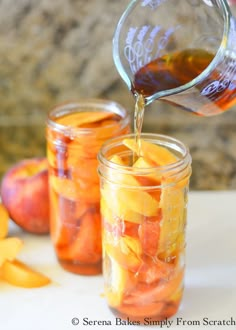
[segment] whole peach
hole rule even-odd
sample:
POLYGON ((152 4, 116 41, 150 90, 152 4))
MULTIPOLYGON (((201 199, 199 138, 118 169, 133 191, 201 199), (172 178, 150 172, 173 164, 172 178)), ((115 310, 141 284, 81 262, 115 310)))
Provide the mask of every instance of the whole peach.
POLYGON ((15 164, 7 171, 3 177, 1 185, 1 195, 2 201, 9 213, 11 219, 23 229, 29 232, 37 234, 44 234, 49 232, 49 200, 48 177, 48 164, 46 158, 40 157, 42 158, 35 158, 25 159, 15 164))

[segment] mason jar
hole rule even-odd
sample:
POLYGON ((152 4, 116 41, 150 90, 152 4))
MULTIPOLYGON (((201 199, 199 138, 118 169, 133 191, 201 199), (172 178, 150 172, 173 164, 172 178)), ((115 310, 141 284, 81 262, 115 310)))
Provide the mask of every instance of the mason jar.
POLYGON ((185 236, 189 180, 191 173, 191 157, 188 150, 183 143, 171 137, 157 134, 141 134, 141 140, 137 143, 134 135, 123 136, 107 141, 102 147, 99 153, 99 169, 101 196, 102 233, 103 241, 103 269, 105 289, 105 295, 108 305, 117 316, 141 322, 147 317, 159 320, 169 318, 177 312, 182 298, 184 284, 185 262, 185 236))
POLYGON ((102 255, 101 232, 99 178, 97 172, 97 154, 101 146, 106 140, 129 132, 129 126, 130 122, 128 113, 121 105, 109 100, 92 99, 90 100, 81 100, 76 103, 70 103, 59 105, 49 112, 47 123, 47 155, 49 166, 50 221, 50 231, 57 258, 62 267, 71 272, 84 275, 93 275, 102 272, 102 255))

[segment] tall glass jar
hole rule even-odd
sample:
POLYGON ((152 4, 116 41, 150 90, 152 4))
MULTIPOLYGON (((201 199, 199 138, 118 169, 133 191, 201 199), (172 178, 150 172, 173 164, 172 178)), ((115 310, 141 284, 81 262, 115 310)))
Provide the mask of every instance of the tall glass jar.
POLYGON ((114 313, 120 317, 127 318, 142 323, 147 316, 159 320, 165 319, 175 314, 179 307, 183 291, 183 285, 185 266, 185 241, 186 213, 188 194, 189 180, 191 173, 191 157, 187 149, 180 141, 167 136, 155 134, 142 134, 140 144, 136 143, 134 135, 129 135, 113 139, 105 143, 99 153, 99 171, 101 186, 101 211, 103 222, 103 270, 105 282, 105 294, 108 304, 114 313))
POLYGON ((111 101, 94 99, 90 100, 81 100, 76 103, 69 103, 58 106, 49 113, 47 123, 47 153, 49 165, 50 221, 51 236, 59 263, 67 270, 78 274, 91 275, 101 273, 102 267, 101 263, 102 257, 101 234, 100 203, 99 178, 97 172, 97 154, 104 141, 112 137, 118 136, 129 132, 129 117, 127 111, 120 105, 111 101))

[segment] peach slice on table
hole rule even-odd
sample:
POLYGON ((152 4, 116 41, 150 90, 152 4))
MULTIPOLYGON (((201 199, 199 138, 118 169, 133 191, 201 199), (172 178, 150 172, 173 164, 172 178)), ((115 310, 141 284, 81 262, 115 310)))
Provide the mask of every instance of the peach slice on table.
POLYGON ((94 112, 88 112, 83 112, 73 113, 70 115, 67 114, 63 117, 61 117, 57 119, 57 123, 60 124, 67 126, 76 127, 80 127, 84 125, 85 125, 89 126, 90 124, 97 123, 106 119, 113 117, 115 115, 111 112, 107 112, 103 111, 99 112, 98 111, 94 112))
POLYGON ((20 251, 23 245, 23 241, 16 237, 10 237, 8 238, 7 238, 0 240, 0 268, 2 264, 3 265, 6 260, 10 260, 10 261, 15 259, 17 255, 20 251))
POLYGON ((2 239, 6 237, 8 233, 9 216, 8 212, 4 205, 0 203, 0 239, 2 239))
MULTIPOLYGON (((153 144, 144 140, 141 140, 141 156, 148 160, 149 160, 160 166, 169 164, 174 163, 177 161, 177 157, 171 152, 166 148, 155 144, 153 144)), ((123 144, 134 152, 137 153, 138 149, 138 145, 137 145, 135 140, 133 139, 123 139, 123 144)))
POLYGON ((27 288, 33 288, 45 286, 51 282, 49 278, 42 274, 32 269, 23 263, 18 260, 14 260, 12 261, 5 261, 1 268, 1 276, 9 283, 16 286, 27 288))

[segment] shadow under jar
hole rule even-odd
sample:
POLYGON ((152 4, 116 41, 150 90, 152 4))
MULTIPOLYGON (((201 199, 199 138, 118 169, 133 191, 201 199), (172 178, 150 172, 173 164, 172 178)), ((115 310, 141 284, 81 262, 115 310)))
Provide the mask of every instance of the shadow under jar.
POLYGON ((185 146, 179 141, 167 136, 155 134, 142 134, 140 144, 136 143, 134 135, 123 136, 106 142, 99 153, 99 171, 101 186, 101 211, 103 222, 103 270, 105 285, 105 295, 109 306, 116 315, 123 318, 143 323, 145 318, 150 317, 154 320, 162 320, 170 317, 177 312, 182 298, 185 266, 185 239, 186 215, 189 180, 191 173, 191 157, 185 146))
POLYGON ((106 140, 129 132, 129 117, 125 109, 115 102, 103 100, 93 99, 91 100, 81 100, 77 103, 70 103, 58 106, 49 113, 47 123, 47 154, 49 166, 50 223, 50 233, 58 260, 63 268, 71 272, 83 275, 94 275, 102 272, 102 255, 101 232, 99 178, 97 172, 97 155, 101 146, 106 140))

